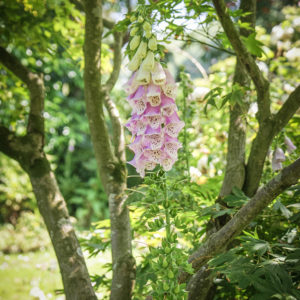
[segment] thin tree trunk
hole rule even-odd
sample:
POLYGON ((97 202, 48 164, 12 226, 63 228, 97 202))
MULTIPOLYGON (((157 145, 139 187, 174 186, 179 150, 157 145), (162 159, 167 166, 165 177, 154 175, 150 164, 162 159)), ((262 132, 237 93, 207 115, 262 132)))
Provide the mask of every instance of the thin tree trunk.
MULTIPOLYGON (((218 200, 222 205, 222 198, 231 193, 233 186, 242 189, 244 184, 245 176, 245 156, 246 134, 246 120, 245 115, 247 112, 249 105, 244 98, 244 107, 237 103, 230 108, 230 112, 229 131, 226 164, 225 174, 218 200)), ((213 277, 212 277, 207 265, 205 265, 190 279, 188 286, 189 295, 188 300, 201 300, 210 299, 214 291, 213 277)), ((253 28, 255 23, 256 0, 241 0, 240 8, 245 12, 252 12, 252 14, 243 17, 241 21, 250 23, 253 28)), ((237 83, 243 87, 247 87, 250 83, 249 78, 243 66, 237 57, 234 76, 233 84, 237 83)), ((209 229, 207 233, 207 237, 221 229, 230 219, 228 215, 226 215, 215 219, 211 218, 209 229)), ((240 32, 242 36, 247 36, 251 33, 247 30, 243 29, 240 32)))
POLYGON ((135 279, 135 262, 132 255, 131 240, 131 228, 129 215, 129 211, 126 204, 126 186, 127 176, 125 150, 125 141, 123 129, 118 111, 116 107, 109 97, 110 92, 118 78, 121 64, 121 58, 122 36, 120 33, 114 33, 114 49, 113 70, 109 78, 105 84, 101 85, 101 47, 103 27, 102 6, 102 0, 85 0, 86 23, 85 24, 85 41, 84 46, 85 68, 84 74, 85 92, 86 111, 89 122, 90 131, 99 173, 106 193, 108 197, 111 223, 111 237, 113 273, 110 300, 130 300, 135 279), (105 121, 103 109, 105 104, 113 126, 112 141, 110 139, 105 121))

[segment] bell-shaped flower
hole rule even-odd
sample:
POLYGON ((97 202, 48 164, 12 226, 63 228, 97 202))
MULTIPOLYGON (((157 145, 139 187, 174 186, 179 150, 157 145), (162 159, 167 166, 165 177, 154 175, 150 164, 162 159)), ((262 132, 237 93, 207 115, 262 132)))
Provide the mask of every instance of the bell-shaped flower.
POLYGON ((135 35, 132 39, 129 45, 130 49, 131 50, 133 51, 134 50, 139 46, 140 42, 140 37, 139 35, 135 35))
POLYGON ((145 132, 145 137, 147 137, 153 135, 161 134, 161 127, 156 128, 152 128, 149 124, 149 126, 147 126, 147 128, 145 132))
POLYGON ((156 163, 160 163, 163 153, 161 149, 156 150, 146 149, 143 153, 145 156, 146 157, 151 161, 155 162, 156 163))
POLYGON ((161 91, 160 87, 151 83, 151 84, 148 85, 147 92, 147 100, 151 105, 152 106, 159 106, 161 103, 161 91))
POLYGON ((147 128, 147 123, 141 120, 138 120, 136 124, 136 134, 139 135, 143 135, 145 132, 147 128))
POLYGON ((282 168, 282 162, 286 160, 283 150, 280 148, 276 148, 274 152, 273 151, 272 165, 272 169, 275 171, 281 170, 282 168))
POLYGON ((182 146, 182 145, 178 140, 177 138, 174 138, 167 135, 165 135, 164 148, 164 152, 168 154, 171 158, 177 160, 177 152, 182 146))
POLYGON ((132 104, 133 109, 133 113, 135 113, 139 115, 141 115, 146 109, 146 103, 141 99, 134 101, 130 101, 131 106, 132 104))
POLYGON ((140 99, 146 100, 146 94, 145 90, 146 92, 145 86, 140 85, 135 92, 128 96, 128 101, 137 100, 142 100, 140 99))
POLYGON ((135 156, 132 160, 127 163, 129 164, 136 168, 136 170, 140 175, 143 179, 145 175, 145 166, 146 162, 143 158, 143 156, 141 160, 140 158, 141 156, 139 157, 135 156))
POLYGON ((147 116, 160 115, 160 108, 157 106, 152 106, 148 103, 147 102, 147 107, 144 113, 145 116, 147 116))
POLYGON ((163 134, 149 134, 144 136, 144 141, 145 145, 150 147, 151 150, 156 150, 161 149, 163 145, 164 139, 162 135, 163 134))
POLYGON ((153 37, 149 40, 148 44, 148 48, 153 51, 156 51, 157 49, 157 41, 155 37, 153 37))
POLYGON ((168 116, 165 117, 165 125, 168 125, 170 123, 176 123, 181 122, 179 117, 176 111, 174 111, 172 115, 168 116))
POLYGON ((136 82, 140 85, 145 85, 150 83, 150 72, 145 70, 141 67, 140 67, 137 73, 136 80, 136 82))
POLYGON ((161 110, 162 114, 166 116, 170 116, 175 112, 177 108, 175 102, 172 98, 167 97, 164 95, 162 95, 161 110))
POLYGON ((139 157, 143 152, 142 137, 141 135, 136 137, 135 138, 134 142, 129 145, 129 148, 135 153, 136 157, 139 157))
POLYGON ((177 137, 179 133, 184 126, 185 125, 183 121, 179 121, 179 122, 170 123, 164 127, 164 129, 165 133, 172 137, 177 137))
POLYGON ((159 114, 157 115, 153 115, 147 116, 147 121, 150 126, 154 129, 157 129, 161 125, 163 120, 161 115, 159 114))
POLYGON ((135 79, 136 78, 137 72, 134 72, 132 76, 130 78, 124 85, 124 89, 127 94, 131 94, 135 92, 139 86, 137 83, 135 79))
POLYGON ((148 51, 146 57, 142 63, 141 67, 145 70, 148 71, 152 71, 154 68, 155 61, 154 59, 154 55, 152 51, 148 51))
POLYGON ((165 72, 160 63, 156 62, 153 71, 151 72, 152 78, 152 80, 155 85, 159 85, 161 86, 165 84, 166 82, 166 76, 165 72))
POLYGON ((287 146, 287 150, 290 155, 293 151, 295 151, 297 147, 293 144, 289 137, 285 136, 284 141, 285 145, 287 146))
POLYGON ((165 172, 166 171, 170 171, 172 168, 172 167, 176 160, 173 159, 166 154, 162 157, 161 162, 161 164, 165 172))
POLYGON ((172 76, 168 70, 165 70, 166 78, 166 83, 163 85, 162 86, 163 91, 165 95, 173 99, 175 99, 177 94, 177 86, 172 76))

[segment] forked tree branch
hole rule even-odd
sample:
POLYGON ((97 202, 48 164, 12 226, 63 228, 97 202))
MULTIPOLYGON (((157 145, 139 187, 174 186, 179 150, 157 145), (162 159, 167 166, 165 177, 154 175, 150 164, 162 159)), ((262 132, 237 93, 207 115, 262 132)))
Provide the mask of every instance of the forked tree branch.
POLYGON ((273 118, 263 123, 264 126, 260 126, 259 130, 252 144, 248 161, 246 169, 246 178, 245 183, 243 189, 247 196, 253 196, 257 189, 258 188, 262 172, 266 156, 273 139, 287 124, 292 117, 300 107, 300 86, 298 86, 289 96, 281 108, 273 117, 273 118))
POLYGON ((14 133, 4 126, 0 126, 0 152, 2 152, 9 157, 13 159, 18 161, 20 156, 22 155, 22 151, 21 153, 22 146, 18 137, 16 137, 14 133), (21 150, 20 147, 20 145, 21 146, 21 150))
POLYGON ((119 32, 114 32, 113 37, 114 35, 114 43, 112 48, 113 52, 113 69, 108 80, 102 88, 104 90, 109 93, 113 88, 118 79, 120 71, 122 60, 122 55, 121 51, 123 43, 123 34, 119 32))
POLYGON ((44 85, 43 81, 42 76, 32 72, 20 63, 18 59, 4 48, 0 46, 0 59, 1 63, 22 81, 26 84, 30 93, 30 109, 27 127, 27 133, 36 133, 40 134, 43 139, 44 133, 44 120, 43 116, 44 104, 44 85))
POLYGON ((261 123, 270 116, 270 110, 269 87, 269 83, 264 77, 262 73, 258 67, 254 59, 245 46, 242 41, 239 34, 230 17, 227 11, 226 5, 223 0, 213 0, 214 5, 221 24, 238 58, 243 65, 247 71, 250 77, 254 83, 257 93, 258 113, 258 121, 261 123))
MULTIPOLYGON (((217 232, 210 236, 206 242, 204 242, 202 246, 190 256, 189 261, 197 272, 209 259, 225 250, 227 245, 232 242, 234 238, 238 236, 250 222, 280 194, 289 187, 297 183, 300 177, 300 158, 293 163, 285 168, 275 177, 259 190, 257 192, 249 201, 246 205, 242 207, 228 223, 217 232)), ((184 272, 179 279, 182 282, 186 281, 190 276, 184 272)))
POLYGON ((300 107, 300 84, 289 96, 280 109, 276 114, 274 117, 274 121, 275 125, 274 127, 275 135, 279 133, 293 116, 295 113, 300 107))
POLYGON ((113 142, 115 155, 118 160, 122 163, 126 163, 126 151, 125 153, 126 147, 124 131, 124 130, 120 116, 120 114, 115 104, 108 94, 106 94, 105 99, 105 106, 108 112, 110 119, 112 123, 113 131, 113 142))

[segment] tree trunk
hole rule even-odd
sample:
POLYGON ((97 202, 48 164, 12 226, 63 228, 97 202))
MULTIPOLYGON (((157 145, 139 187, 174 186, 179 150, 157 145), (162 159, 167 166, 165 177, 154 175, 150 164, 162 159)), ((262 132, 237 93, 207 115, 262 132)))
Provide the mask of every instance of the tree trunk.
POLYGON ((48 161, 44 158, 41 165, 41 161, 35 162, 29 173, 30 180, 32 184, 33 190, 37 200, 39 210, 43 218, 50 236, 56 255, 59 265, 63 283, 65 295, 67 300, 88 300, 97 299, 93 290, 88 272, 80 246, 75 234, 74 228, 71 223, 64 199, 60 192, 54 175, 51 171, 48 161))
POLYGON ((132 290, 135 280, 135 261, 132 255, 131 242, 131 233, 129 213, 128 209, 125 203, 127 197, 125 194, 126 183, 112 183, 110 188, 109 199, 109 203, 111 226, 112 261, 114 274, 113 275, 111 290, 111 298, 116 300, 121 299, 131 299, 132 290))
POLYGON ((0 60, 4 65, 27 85, 30 93, 30 109, 27 126, 27 135, 18 137, 4 126, 0 126, 0 150, 9 157, 17 161, 30 178, 34 193, 36 197, 39 209, 45 223, 53 245, 59 265, 63 283, 65 295, 67 300, 92 300, 97 299, 91 283, 83 255, 73 227, 70 221, 65 201, 61 194, 54 175, 51 169, 43 149, 44 145, 44 85, 42 76, 34 73, 22 65, 16 57, 6 51, 4 48, 0 47, 0 60))
MULTIPOLYGON (((230 107, 230 117, 228 143, 225 174, 218 201, 222 202, 222 198, 231 193, 233 186, 242 189, 245 179, 245 156, 246 134, 246 127, 247 127, 245 115, 248 109, 248 103, 244 100, 245 106, 242 106, 237 103, 232 107, 230 107)), ((188 300, 201 300, 210 299, 215 290, 211 273, 206 264, 191 278, 188 285, 189 295, 188 300)), ((248 22, 254 27, 255 22, 256 0, 242 0, 239 8, 246 12, 251 12, 253 13, 242 18, 242 22, 248 22)), ((234 76, 233 84, 237 83, 241 86, 247 87, 250 83, 249 78, 243 66, 237 57, 234 76)), ((230 219, 228 215, 225 215, 210 221, 211 227, 207 233, 207 237, 221 229, 230 219)), ((244 36, 250 35, 249 34, 248 30, 242 29, 240 33, 244 36)))
POLYGON ((113 70, 110 77, 104 85, 101 84, 101 47, 103 27, 102 8, 102 0, 85 0, 85 7, 86 16, 85 29, 85 38, 84 49, 85 65, 84 76, 86 109, 93 146, 100 176, 105 191, 108 197, 109 203, 111 226, 112 266, 113 273, 110 300, 130 300, 132 295, 132 291, 135 280, 135 262, 132 255, 131 240, 131 228, 129 216, 129 211, 126 205, 126 193, 125 195, 127 175, 125 151, 125 141, 123 129, 118 111, 116 107, 109 97, 110 92, 117 80, 121 64, 121 58, 122 36, 116 32, 114 35, 114 51, 113 70), (104 116, 104 105, 105 105, 110 117, 113 126, 112 141, 110 139, 104 116))

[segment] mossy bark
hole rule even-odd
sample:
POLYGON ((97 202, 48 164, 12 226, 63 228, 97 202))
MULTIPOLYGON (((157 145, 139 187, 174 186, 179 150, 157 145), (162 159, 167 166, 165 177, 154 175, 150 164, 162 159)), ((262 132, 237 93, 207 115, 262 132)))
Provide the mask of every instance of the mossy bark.
POLYGON ((129 215, 129 211, 126 204, 126 182, 127 178, 124 134, 118 110, 110 98, 109 94, 115 83, 118 77, 121 64, 121 52, 122 38, 119 33, 114 33, 114 51, 113 70, 110 77, 106 83, 102 85, 101 80, 101 45, 103 28, 102 7, 102 0, 85 0, 85 10, 86 14, 84 50, 85 64, 84 76, 86 112, 88 117, 91 136, 99 173, 106 193, 108 197, 111 223, 111 235, 113 274, 110 300, 130 300, 132 295, 132 291, 135 280, 135 262, 132 255, 131 240, 131 228, 129 215), (112 142, 108 133, 103 110, 105 105, 110 117, 113 127, 112 142))
POLYGON ((19 137, 3 126, 0 126, 0 150, 9 157, 17 161, 24 170, 29 176, 39 209, 45 223, 53 245, 59 265, 63 283, 65 296, 67 300, 92 300, 97 299, 91 283, 83 255, 73 227, 70 220, 65 201, 60 191, 54 174, 51 170, 50 164, 44 152, 44 120, 43 116, 44 108, 44 84, 41 76, 32 72, 21 64, 18 59, 4 49, 0 47, 0 60, 4 65, 27 85, 30 93, 30 108, 26 135, 19 137))

